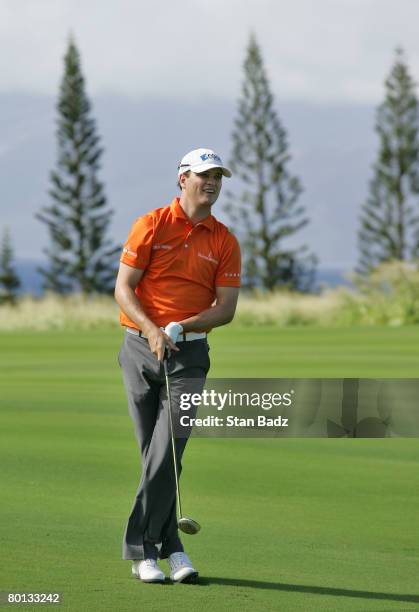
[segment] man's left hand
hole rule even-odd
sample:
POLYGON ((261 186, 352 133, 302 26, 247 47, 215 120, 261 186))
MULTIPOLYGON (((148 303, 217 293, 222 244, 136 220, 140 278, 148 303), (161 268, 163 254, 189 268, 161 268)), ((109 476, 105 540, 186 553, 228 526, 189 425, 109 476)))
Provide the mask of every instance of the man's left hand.
POLYGON ((176 343, 178 339, 179 335, 183 333, 183 329, 182 325, 176 322, 170 322, 163 330, 166 335, 169 336, 173 343, 176 344, 176 343))

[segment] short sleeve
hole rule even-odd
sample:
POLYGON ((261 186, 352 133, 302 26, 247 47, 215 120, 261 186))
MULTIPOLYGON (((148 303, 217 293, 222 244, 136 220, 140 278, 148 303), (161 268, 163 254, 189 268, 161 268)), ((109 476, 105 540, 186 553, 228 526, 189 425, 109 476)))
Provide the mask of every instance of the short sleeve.
POLYGON ((240 247, 238 242, 234 235, 228 232, 222 250, 220 261, 217 270, 215 282, 215 286, 223 287, 222 286, 240 287, 241 259, 240 247))
POLYGON ((150 215, 144 215, 136 220, 133 225, 126 241, 123 247, 120 262, 139 269, 145 270, 149 263, 152 249, 152 245, 154 233, 154 228, 153 217, 150 215))

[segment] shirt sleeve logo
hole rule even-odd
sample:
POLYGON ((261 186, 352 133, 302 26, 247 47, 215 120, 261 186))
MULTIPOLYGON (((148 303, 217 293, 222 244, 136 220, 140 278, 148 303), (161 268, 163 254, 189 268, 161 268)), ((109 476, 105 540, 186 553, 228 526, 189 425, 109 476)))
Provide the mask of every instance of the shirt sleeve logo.
POLYGON ((128 244, 128 247, 124 247, 122 252, 130 257, 137 257, 137 253, 130 250, 128 244))

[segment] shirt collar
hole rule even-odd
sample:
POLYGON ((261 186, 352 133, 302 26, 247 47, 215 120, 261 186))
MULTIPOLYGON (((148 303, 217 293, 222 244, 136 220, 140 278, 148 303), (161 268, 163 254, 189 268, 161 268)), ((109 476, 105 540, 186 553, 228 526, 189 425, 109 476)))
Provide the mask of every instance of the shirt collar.
MULTIPOLYGON (((180 218, 188 221, 188 217, 182 208, 180 204, 180 197, 175 197, 170 205, 172 213, 175 218, 180 218)), ((211 214, 197 224, 195 225, 203 225, 211 231, 213 231, 215 223, 215 218, 211 214)))

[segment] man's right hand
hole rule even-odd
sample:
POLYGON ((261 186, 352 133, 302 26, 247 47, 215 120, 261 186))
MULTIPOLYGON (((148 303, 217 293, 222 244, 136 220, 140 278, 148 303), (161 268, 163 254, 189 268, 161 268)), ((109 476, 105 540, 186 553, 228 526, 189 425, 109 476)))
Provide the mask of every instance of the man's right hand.
POLYGON ((151 326, 146 326, 143 330, 144 335, 147 337, 149 344, 151 352, 156 355, 158 361, 162 362, 164 358, 166 347, 174 351, 179 351, 179 349, 173 342, 170 337, 166 334, 158 327, 154 325, 149 325, 151 326))

